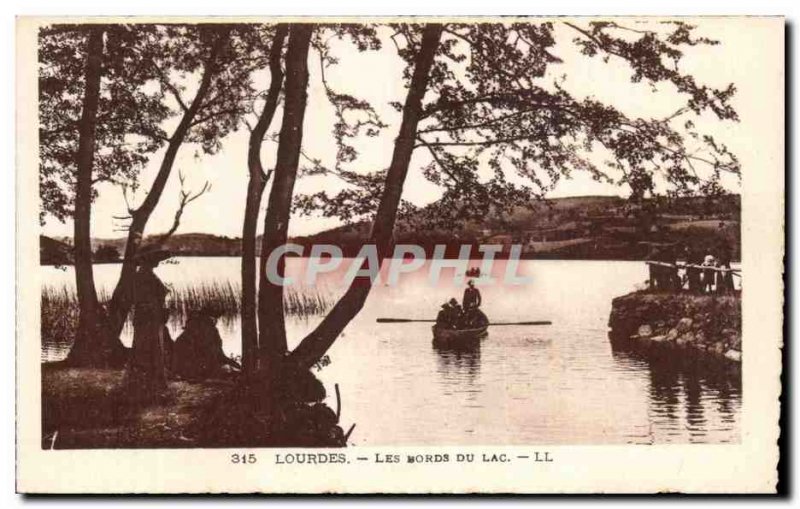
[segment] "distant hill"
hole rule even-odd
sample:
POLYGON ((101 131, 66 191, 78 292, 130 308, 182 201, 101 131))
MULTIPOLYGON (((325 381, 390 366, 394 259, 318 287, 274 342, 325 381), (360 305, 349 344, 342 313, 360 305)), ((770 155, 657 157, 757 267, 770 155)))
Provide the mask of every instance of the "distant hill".
MULTIPOLYGON (((176 233, 167 240, 164 247, 179 256, 239 256, 241 252, 240 239, 236 238, 202 233, 176 233)), ((103 245, 113 246, 118 249, 120 253, 124 253, 126 242, 126 238, 116 239, 92 239, 93 250, 103 245)))
MULTIPOLYGON (((604 259, 635 260, 645 258, 653 245, 686 243, 704 251, 712 251, 723 241, 732 248, 736 260, 740 255, 740 198, 737 194, 713 198, 684 198, 662 203, 650 201, 636 205, 621 197, 593 196, 558 198, 537 202, 530 207, 517 207, 509 214, 502 216, 490 215, 479 222, 464 221, 452 228, 440 229, 426 227, 418 217, 398 222, 395 234, 396 242, 421 245, 430 256, 436 244, 447 245, 447 256, 456 257, 461 244, 499 244, 505 246, 501 256, 507 254, 510 244, 522 244, 524 258, 566 259, 604 259)), ((174 234, 164 246, 178 256, 241 256, 240 238, 198 233, 174 234)), ((340 246, 346 256, 354 256, 368 237, 370 225, 366 221, 330 229, 310 236, 296 237, 290 241, 306 246, 323 243, 340 246)), ((42 263, 70 263, 73 252, 68 239, 51 239, 42 235, 40 239, 42 263)), ((124 252, 125 238, 115 239, 93 239, 93 250, 124 252)))
MULTIPOLYGON (((460 245, 499 244, 505 246, 502 255, 507 255, 511 244, 522 244, 522 258, 561 259, 596 259, 637 260, 644 259, 655 245, 691 245, 701 251, 713 251, 722 243, 726 243, 732 250, 736 259, 740 257, 740 198, 737 194, 711 198, 682 198, 667 202, 646 201, 637 205, 621 197, 605 196, 590 196, 558 198, 538 202, 529 207, 517 207, 509 215, 484 217, 480 222, 464 221, 450 229, 428 229, 415 218, 399 222, 395 231, 396 243, 422 245, 430 257, 437 243, 447 245, 447 257, 457 257, 460 245)), ((339 245, 347 256, 355 256, 368 236, 370 223, 361 222, 328 230, 311 236, 295 238, 294 242, 308 246, 323 243, 339 245)))
MULTIPOLYGON (((165 248, 171 251, 177 256, 241 256, 240 239, 201 233, 187 233, 185 234, 176 234, 169 238, 165 244, 165 248)), ((73 259, 71 239, 67 238, 59 238, 55 239, 40 235, 40 263, 44 265, 54 265, 71 264, 73 259)), ((96 238, 91 240, 95 263, 107 263, 119 261, 125 249, 126 239, 122 238, 110 239, 96 238)))

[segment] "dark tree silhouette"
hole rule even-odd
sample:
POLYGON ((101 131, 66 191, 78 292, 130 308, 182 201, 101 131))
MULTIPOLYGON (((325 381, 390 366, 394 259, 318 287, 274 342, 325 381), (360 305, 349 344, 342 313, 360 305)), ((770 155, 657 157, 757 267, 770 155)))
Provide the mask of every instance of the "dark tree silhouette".
POLYGON ((134 52, 135 40, 125 26, 117 25, 57 25, 41 29, 39 37, 40 194, 42 198, 42 214, 50 214, 62 221, 71 214, 74 222, 75 270, 79 307, 79 324, 74 347, 69 356, 70 361, 79 364, 105 364, 119 361, 123 347, 117 338, 108 332, 105 314, 98 302, 93 276, 90 225, 94 185, 99 182, 114 183, 134 181, 137 173, 156 146, 149 141, 148 134, 159 132, 158 124, 164 117, 157 94, 147 93, 142 87, 149 77, 139 68, 122 65, 134 52), (140 110, 150 110, 153 114, 145 119, 135 117, 140 110))
MULTIPOLYGON (((281 355, 287 350, 283 304, 282 286, 274 284, 267 278, 266 262, 271 252, 277 247, 286 244, 293 191, 299 162, 307 97, 308 75, 308 54, 311 37, 314 26, 310 24, 294 24, 290 26, 286 62, 285 98, 282 123, 279 138, 274 176, 264 222, 261 258, 261 269, 258 313, 260 329, 260 358, 269 366, 276 357, 281 355)), ((279 274, 283 276, 284 262, 282 258, 277 269, 279 274)))
POLYGON ((283 84, 283 72, 281 61, 284 43, 288 32, 288 25, 280 24, 275 27, 268 45, 268 65, 270 76, 270 82, 258 120, 250 133, 248 148, 248 167, 249 177, 243 224, 241 273, 242 283, 242 366, 246 375, 252 374, 257 367, 257 360, 259 341, 257 316, 256 247, 258 216, 264 189, 271 175, 271 171, 265 172, 261 158, 262 145, 277 108, 283 84))
MULTIPOLYGON (((294 188, 302 155, 302 134, 307 96, 309 51, 312 47, 319 58, 321 76, 327 99, 333 105, 336 118, 333 131, 337 146, 337 161, 352 160, 356 152, 347 141, 364 131, 371 137, 383 126, 371 106, 347 94, 338 93, 330 87, 325 79, 325 69, 337 63, 328 44, 331 39, 348 39, 360 51, 378 49, 380 45, 373 26, 348 24, 326 25, 294 24, 291 28, 286 60, 286 87, 282 126, 277 139, 278 145, 275 172, 264 223, 259 282, 258 331, 259 357, 265 367, 273 364, 287 352, 282 286, 271 283, 267 277, 266 261, 272 250, 286 242, 294 188)), ((280 258, 277 270, 282 275, 285 267, 284 260, 280 258)), ((338 166, 333 170, 344 179, 346 172, 338 166)), ((251 317, 246 317, 251 323, 247 328, 250 335, 254 329, 251 317)), ((313 174, 318 168, 304 169, 304 174, 313 174)))
MULTIPOLYGON (((443 28, 440 24, 430 24, 424 26, 419 44, 413 53, 407 56, 413 63, 406 100, 403 106, 403 117, 395 144, 391 162, 385 178, 385 183, 370 235, 370 242, 376 245, 380 261, 386 256, 391 246, 392 234, 402 194, 403 187, 414 148, 418 123, 421 116, 424 98, 443 28)), ((367 277, 356 279, 318 327, 307 336, 290 355, 290 362, 305 369, 310 368, 321 358, 346 326, 357 314, 363 306, 371 288, 371 280, 367 277)))
POLYGON ((104 340, 105 330, 101 323, 101 311, 97 296, 93 277, 90 222, 91 214, 93 161, 102 68, 104 28, 100 25, 89 29, 86 53, 86 67, 83 105, 78 127, 77 173, 75 195, 74 230, 76 287, 79 304, 79 322, 76 338, 77 344, 87 350, 84 355, 78 355, 80 349, 75 350, 77 357, 90 357, 105 359, 115 356, 109 349, 115 343, 104 340))

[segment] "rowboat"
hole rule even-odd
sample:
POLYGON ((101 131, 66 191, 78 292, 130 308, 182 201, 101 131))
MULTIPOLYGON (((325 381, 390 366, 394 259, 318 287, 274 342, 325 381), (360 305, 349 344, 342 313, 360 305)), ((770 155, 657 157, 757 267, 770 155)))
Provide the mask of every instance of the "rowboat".
POLYGON ((432 326, 433 338, 434 343, 442 345, 462 345, 477 341, 487 336, 488 325, 480 327, 467 329, 457 329, 445 328, 436 325, 432 326))

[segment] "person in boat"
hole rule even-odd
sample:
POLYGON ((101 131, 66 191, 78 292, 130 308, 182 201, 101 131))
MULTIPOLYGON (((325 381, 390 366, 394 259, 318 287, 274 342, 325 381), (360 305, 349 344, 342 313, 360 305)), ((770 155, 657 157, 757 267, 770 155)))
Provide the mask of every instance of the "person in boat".
POLYGON ((223 374, 226 366, 241 371, 241 365, 232 359, 226 356, 222 348, 222 340, 216 326, 220 313, 212 308, 205 308, 201 310, 190 314, 183 332, 177 339, 174 346, 172 358, 172 371, 175 376, 191 380, 202 380, 223 374))
POLYGON ((465 289, 463 298, 464 318, 462 324, 463 328, 469 328, 477 326, 485 319, 485 315, 479 309, 482 303, 482 297, 478 289, 476 288, 473 280, 469 280, 467 288, 465 289))
POLYGON ((455 298, 451 298, 449 302, 451 310, 451 328, 457 329, 462 327, 464 321, 465 313, 462 307, 455 298))
POLYGON ((437 316, 436 325, 442 328, 455 329, 460 328, 463 321, 463 312, 461 307, 455 298, 451 298, 450 300, 442 305, 440 311, 437 316))
POLYGON ((436 325, 443 328, 450 328, 451 324, 452 311, 449 302, 446 302, 441 305, 441 308, 437 315, 436 320, 436 325))
POLYGON ((476 267, 471 267, 465 274, 469 277, 479 277, 481 273, 480 272, 480 268, 476 267))
POLYGON ((166 332, 166 324, 168 317, 165 301, 168 290, 166 286, 153 271, 160 262, 172 256, 168 251, 158 248, 141 248, 135 259, 139 267, 134 278, 132 291, 134 336, 129 362, 126 373, 127 396, 133 401, 146 403, 156 400, 167 390, 165 361, 167 346, 166 342, 171 341, 166 332))
POLYGON ((475 287, 474 280, 470 279, 467 284, 468 285, 464 292, 462 301, 462 305, 465 312, 469 311, 473 309, 479 308, 482 303, 482 297, 478 289, 475 287))

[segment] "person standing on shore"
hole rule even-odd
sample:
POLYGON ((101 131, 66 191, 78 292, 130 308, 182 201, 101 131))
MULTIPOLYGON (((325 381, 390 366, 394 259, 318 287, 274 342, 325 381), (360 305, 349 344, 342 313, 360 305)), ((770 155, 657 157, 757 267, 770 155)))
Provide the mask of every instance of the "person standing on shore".
POLYGON ((167 340, 165 326, 168 317, 165 301, 168 289, 153 271, 157 265, 172 255, 168 251, 158 248, 144 249, 137 257, 138 270, 135 277, 133 289, 133 321, 134 335, 131 354, 126 377, 126 381, 129 400, 138 403, 147 403, 156 400, 163 394, 167 387, 166 378, 165 353, 167 340))
POLYGON ((664 255, 661 261, 665 264, 663 267, 663 285, 666 290, 676 292, 680 290, 681 286, 681 281, 678 273, 676 248, 670 247, 663 251, 664 255))
POLYGON ((715 258, 712 254, 707 254, 702 265, 709 268, 703 270, 703 293, 713 293, 717 270, 712 269, 718 264, 715 258))
POLYGON ((731 260, 732 256, 730 247, 727 243, 723 241, 720 246, 719 250, 718 263, 719 267, 726 270, 717 273, 717 292, 724 293, 732 292, 734 289, 733 276, 731 271, 731 260))
POLYGON ((701 279, 702 271, 697 267, 702 264, 702 260, 699 257, 698 251, 690 246, 686 246, 684 253, 687 267, 686 270, 686 274, 688 282, 688 291, 692 293, 701 293, 701 279))

